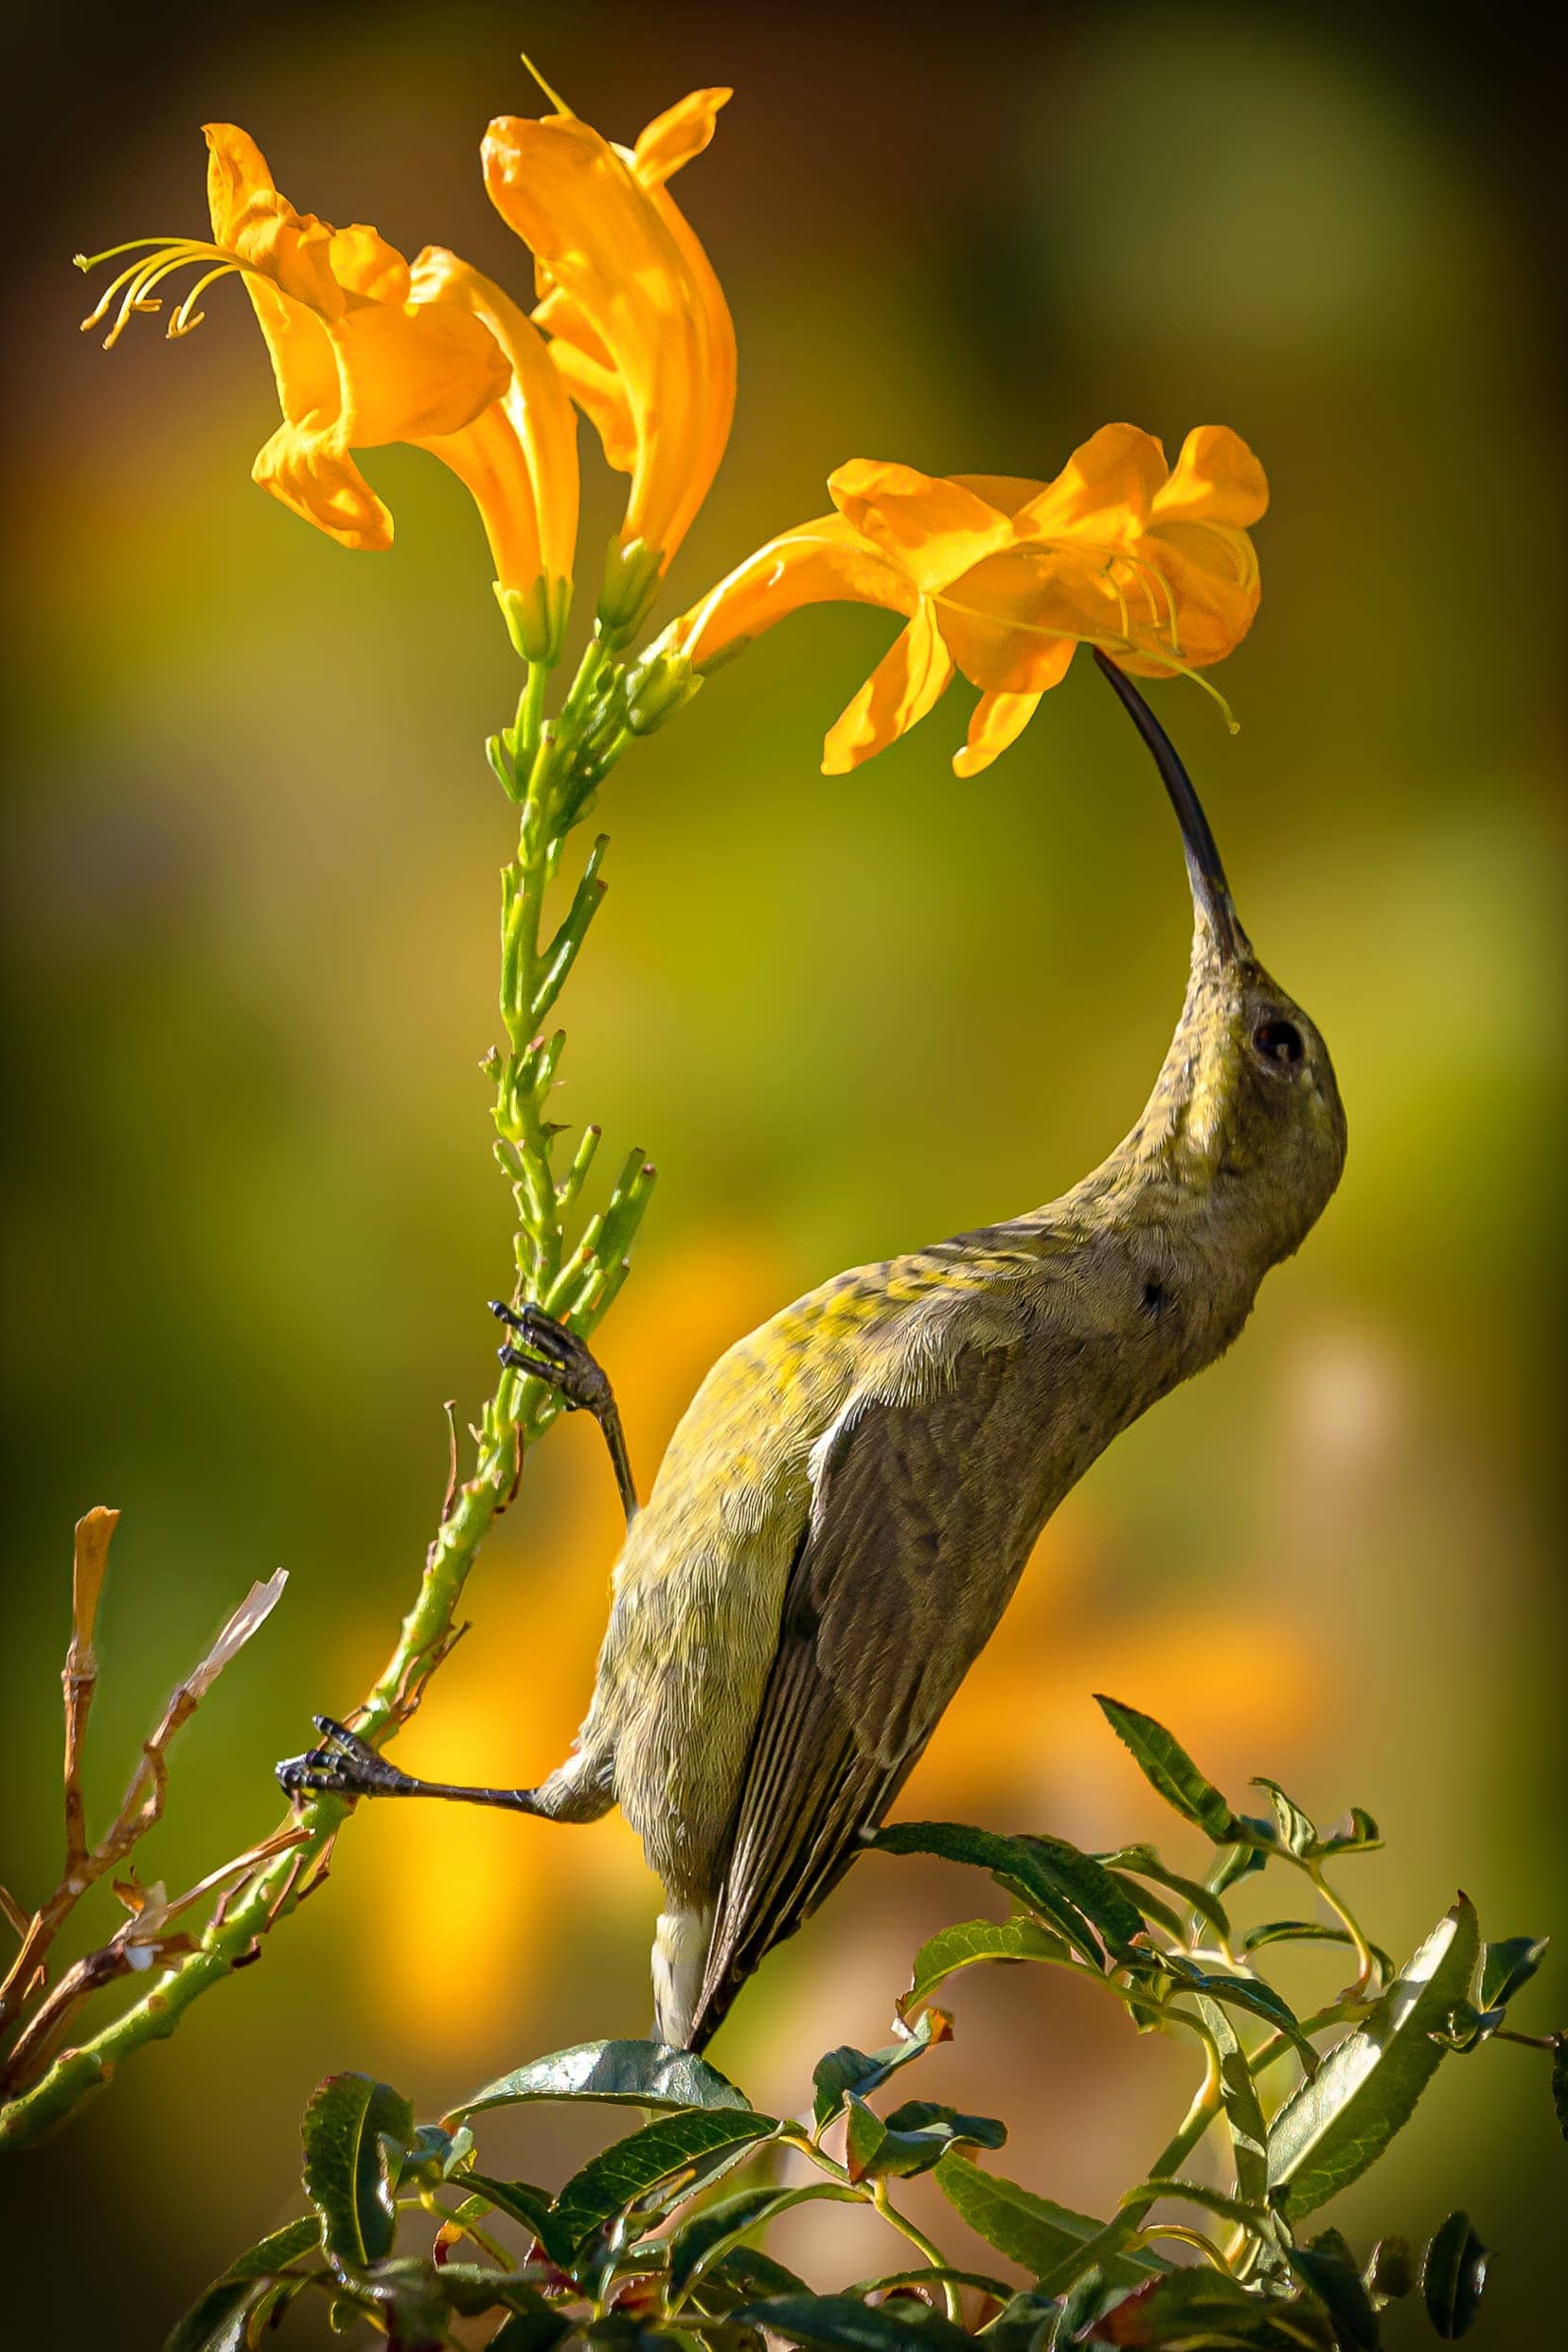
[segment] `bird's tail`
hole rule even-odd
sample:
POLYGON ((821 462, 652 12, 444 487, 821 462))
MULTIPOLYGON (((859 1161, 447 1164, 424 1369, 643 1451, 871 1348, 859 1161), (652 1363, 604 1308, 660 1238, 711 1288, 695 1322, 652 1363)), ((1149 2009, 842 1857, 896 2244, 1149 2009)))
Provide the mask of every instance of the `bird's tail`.
POLYGON ((662 1913, 658 1917, 652 1953, 652 1972, 657 2039, 677 2049, 692 2046, 693 2024, 703 1985, 714 1920, 712 1903, 662 1913))

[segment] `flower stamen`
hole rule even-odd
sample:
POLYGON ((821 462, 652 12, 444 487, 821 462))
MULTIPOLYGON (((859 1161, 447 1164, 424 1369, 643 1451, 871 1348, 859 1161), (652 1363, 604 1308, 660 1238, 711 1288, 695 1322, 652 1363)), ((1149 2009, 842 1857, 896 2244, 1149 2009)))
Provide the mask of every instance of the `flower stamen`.
POLYGON ((84 332, 99 325, 118 294, 124 290, 117 313, 104 340, 104 348, 112 348, 134 314, 159 312, 163 302, 152 295, 151 289, 179 268, 208 261, 217 265, 197 281, 170 319, 168 331, 171 339, 191 330, 205 313, 191 314, 190 305, 199 294, 218 277, 232 272, 266 275, 225 248, 204 241, 144 237, 93 257, 75 256, 75 264, 84 272, 130 251, 139 257, 115 277, 95 309, 80 324, 84 332))

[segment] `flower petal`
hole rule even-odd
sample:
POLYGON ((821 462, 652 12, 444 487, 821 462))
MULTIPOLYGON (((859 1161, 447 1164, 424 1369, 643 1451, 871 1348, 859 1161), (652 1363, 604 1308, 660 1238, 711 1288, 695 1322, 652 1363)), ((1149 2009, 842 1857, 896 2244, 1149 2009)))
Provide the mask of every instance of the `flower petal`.
POLYGON ((944 637, 965 677, 987 692, 1039 693, 1060 682, 1079 640, 1110 634, 1122 644, 1121 607, 1094 584, 1098 569, 1096 558, 1071 557, 1060 550, 1014 547, 984 559, 935 598, 944 637), (1088 574, 1087 586, 1074 576, 1088 574))
POLYGON ((918 588, 927 594, 943 587, 990 551, 1007 544, 1012 535, 1007 516, 956 481, 929 476, 902 465, 860 459, 837 468, 828 482, 834 503, 846 519, 904 569, 918 588))
POLYGON ((679 544, 711 482, 727 438, 734 400, 734 335, 722 293, 698 241, 661 187, 645 187, 630 164, 596 130, 573 116, 554 116, 538 120, 511 117, 492 121, 483 146, 487 187, 502 217, 526 241, 566 301, 557 312, 567 386, 581 393, 595 421, 605 419, 609 446, 623 459, 629 440, 635 452, 621 544, 640 540, 663 560, 679 544), (600 372, 606 353, 624 390, 624 406, 611 399, 600 372), (576 320, 585 321, 592 342, 574 329, 576 320))
POLYGON ((392 545, 393 528, 391 515, 353 464, 337 424, 323 431, 285 420, 259 452, 253 467, 253 479, 292 510, 352 551, 384 551, 392 545))
POLYGON ((528 590, 539 577, 550 581, 570 579, 574 561, 579 499, 576 421, 567 391, 542 335, 524 312, 495 284, 445 249, 427 248, 418 257, 411 278, 415 303, 458 306, 485 326, 508 365, 509 381, 502 400, 452 438, 423 442, 464 480, 479 507, 503 586, 528 590))
MULTIPOLYGON (((1041 692, 1014 693, 993 691, 983 693, 971 716, 966 745, 953 757, 953 773, 961 777, 970 777, 989 766, 1024 731, 1042 699, 1041 692)), ((1069 643, 1068 659, 1073 649, 1069 643)))
POLYGON ((411 271, 405 257, 369 226, 357 224, 331 233, 329 250, 330 264, 336 282, 343 290, 373 300, 401 304, 409 301, 411 294, 411 271))
POLYGON ((333 318, 342 313, 344 298, 330 267, 331 228, 312 215, 301 215, 275 187, 265 158, 249 135, 233 125, 214 124, 204 127, 208 149, 208 202, 215 241, 249 265, 272 277, 284 293, 333 318))
POLYGON ((421 305, 366 303, 349 310, 330 331, 337 348, 344 393, 344 420, 350 446, 367 448, 456 433, 507 392, 512 373, 496 341, 480 319, 454 304, 434 302, 421 305))
POLYGON ((1057 478, 1013 517, 1019 537, 1050 540, 1076 535, 1090 535, 1108 543, 1133 537, 1146 526, 1154 498, 1167 480, 1167 471, 1162 447, 1155 437, 1127 423, 1106 425, 1077 449, 1057 478))
POLYGON ((791 613, 816 602, 841 600, 878 604, 907 615, 916 613, 918 597, 904 571, 867 544, 843 517, 835 513, 803 525, 767 543, 727 576, 710 595, 671 626, 664 640, 699 668, 710 668, 791 613))
POLYGON ((1243 528, 1257 521, 1267 509, 1270 492, 1264 469, 1244 440, 1227 427, 1203 426, 1193 429, 1186 437, 1174 470, 1152 502, 1152 519, 1158 524, 1180 521, 1197 521, 1243 528))
POLYGON ((673 173, 703 151, 711 142, 718 112, 734 95, 729 87, 716 87, 695 91, 653 119, 639 135, 632 159, 633 169, 645 188, 664 184, 673 173))
POLYGON ((929 606, 923 599, 909 623, 825 739, 822 772, 829 775, 847 773, 901 736, 930 711, 953 676, 953 664, 929 606))

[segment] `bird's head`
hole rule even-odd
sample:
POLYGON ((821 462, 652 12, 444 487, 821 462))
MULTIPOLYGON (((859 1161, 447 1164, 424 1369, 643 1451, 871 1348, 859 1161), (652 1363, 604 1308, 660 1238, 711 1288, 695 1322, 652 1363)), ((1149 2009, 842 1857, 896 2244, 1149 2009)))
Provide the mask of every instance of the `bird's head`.
POLYGON ((1138 1157, 1180 1162, 1187 1176, 1205 1178, 1233 1196, 1272 1261, 1293 1252, 1321 1214, 1340 1180, 1346 1148, 1345 1118, 1328 1049, 1313 1022, 1262 967, 1238 917, 1213 832, 1180 757, 1137 687, 1112 662, 1096 655, 1152 754, 1180 822, 1194 908, 1194 935, 1188 987, 1180 1023, 1144 1115, 1130 1141, 1138 1157))

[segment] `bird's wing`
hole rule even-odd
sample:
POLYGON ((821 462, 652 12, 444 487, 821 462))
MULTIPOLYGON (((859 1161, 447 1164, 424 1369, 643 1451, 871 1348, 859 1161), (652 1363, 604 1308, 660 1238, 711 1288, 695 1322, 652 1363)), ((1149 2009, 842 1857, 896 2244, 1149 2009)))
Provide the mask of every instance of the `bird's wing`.
POLYGON ((692 2037, 701 2048, 766 1951, 793 1932, 846 1869, 867 1832, 876 1828, 929 1739, 964 1672, 991 1631, 1035 1535, 1039 1513, 1012 1454, 1002 1394, 1016 1371, 1012 1348, 964 1349, 947 1389, 918 1404, 872 1403, 847 1418, 829 1450, 787 1588, 778 1639, 738 1802, 692 2037))

